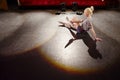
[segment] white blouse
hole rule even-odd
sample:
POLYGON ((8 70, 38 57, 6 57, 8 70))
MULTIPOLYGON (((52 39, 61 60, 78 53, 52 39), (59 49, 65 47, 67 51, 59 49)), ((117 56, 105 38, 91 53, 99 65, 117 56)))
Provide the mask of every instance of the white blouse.
POLYGON ((84 19, 82 23, 81 24, 81 25, 85 31, 87 31, 92 28, 92 18, 87 18, 85 19, 84 19))

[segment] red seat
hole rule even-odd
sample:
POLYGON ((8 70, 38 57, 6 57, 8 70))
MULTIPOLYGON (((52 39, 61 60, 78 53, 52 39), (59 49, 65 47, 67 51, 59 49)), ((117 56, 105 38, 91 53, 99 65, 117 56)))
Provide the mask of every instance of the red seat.
POLYGON ((110 5, 114 5, 119 4, 118 1, 119 0, 113 0, 115 1, 111 0, 103 0, 105 1, 99 0, 19 0, 21 6, 56 6, 63 2, 65 2, 67 6, 71 6, 73 2, 77 2, 78 4, 78 6, 105 6, 109 4, 110 5))

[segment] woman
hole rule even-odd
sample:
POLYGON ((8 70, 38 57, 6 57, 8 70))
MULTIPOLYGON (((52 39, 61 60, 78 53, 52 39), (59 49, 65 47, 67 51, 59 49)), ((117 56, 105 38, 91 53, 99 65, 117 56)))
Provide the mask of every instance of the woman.
MULTIPOLYGON (((102 41, 102 39, 97 37, 95 31, 93 27, 92 21, 92 17, 94 9, 94 7, 92 6, 90 7, 89 7, 84 10, 84 14, 82 14, 86 17, 85 18, 84 20, 80 20, 76 17, 75 17, 71 20, 70 21, 67 17, 66 19, 70 22, 68 23, 60 22, 60 23, 69 28, 71 28, 71 27, 75 29, 76 29, 77 33, 76 35, 82 34, 83 32, 90 31, 90 32, 96 41, 102 41)), ((76 38, 77 38, 77 37, 76 36, 76 38)))

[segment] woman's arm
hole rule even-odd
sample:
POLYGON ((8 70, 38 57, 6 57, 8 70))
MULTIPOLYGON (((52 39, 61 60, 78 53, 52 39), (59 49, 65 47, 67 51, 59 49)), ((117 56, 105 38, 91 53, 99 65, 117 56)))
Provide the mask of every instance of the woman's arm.
POLYGON ((102 41, 102 39, 97 37, 94 29, 92 25, 90 31, 90 32, 96 41, 102 41))

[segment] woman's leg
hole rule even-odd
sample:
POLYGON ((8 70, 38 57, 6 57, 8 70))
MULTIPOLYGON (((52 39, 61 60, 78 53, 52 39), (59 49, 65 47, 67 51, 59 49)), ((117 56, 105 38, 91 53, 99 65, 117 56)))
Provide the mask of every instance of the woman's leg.
POLYGON ((71 24, 70 23, 66 23, 61 21, 58 22, 68 28, 71 28, 71 24))

